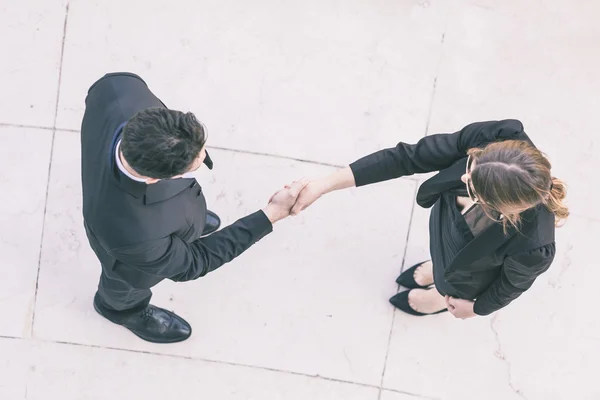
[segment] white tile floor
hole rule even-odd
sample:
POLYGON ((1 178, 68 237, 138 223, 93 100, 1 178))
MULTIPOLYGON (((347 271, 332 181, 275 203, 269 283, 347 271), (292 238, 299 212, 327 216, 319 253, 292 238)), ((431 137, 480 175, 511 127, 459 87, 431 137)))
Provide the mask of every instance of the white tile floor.
POLYGON ((600 215, 595 205, 599 192, 594 174, 599 147, 593 119, 600 106, 599 2, 593 0, 536 2, 475 0, 407 0, 282 2, 273 0, 133 1, 0 1, 0 48, 5 56, 0 64, 0 189, 0 265, 4 274, 0 282, 0 399, 14 400, 161 399, 165 398, 367 400, 454 399, 528 400, 599 399, 600 392, 593 378, 600 365, 600 319, 596 317, 595 283, 600 274, 594 263, 595 238, 600 237, 600 215), (386 301, 397 289, 394 280, 400 270, 428 257, 427 211, 413 206, 417 181, 406 179, 329 195, 301 215, 277 225, 274 233, 238 259, 199 281, 183 284, 166 282, 155 289, 154 303, 176 310, 193 324, 194 334, 188 342, 166 346, 146 344, 125 330, 100 318, 90 306, 100 270, 82 231, 78 132, 87 88, 106 71, 137 71, 169 107, 194 111, 208 126, 216 169, 198 174, 209 204, 228 223, 263 206, 273 191, 294 178, 320 176, 376 149, 414 141, 426 134, 453 131, 474 120, 521 118, 534 142, 553 160, 555 174, 568 182, 572 219, 557 232, 558 253, 554 265, 520 300, 494 316, 461 322, 446 314, 422 320, 393 311, 386 301))

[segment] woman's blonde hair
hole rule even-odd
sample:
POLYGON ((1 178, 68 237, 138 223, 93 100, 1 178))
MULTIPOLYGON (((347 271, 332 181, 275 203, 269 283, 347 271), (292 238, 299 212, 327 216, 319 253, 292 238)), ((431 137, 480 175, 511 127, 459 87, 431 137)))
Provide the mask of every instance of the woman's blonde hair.
POLYGON ((538 205, 542 204, 555 215, 557 227, 570 215, 568 209, 563 202, 566 196, 566 186, 563 181, 551 176, 551 165, 547 158, 536 148, 528 142, 513 140, 494 142, 481 149, 477 148, 469 150, 469 154, 474 160, 470 178, 475 192, 480 201, 485 212, 490 216, 493 209, 503 215, 502 221, 506 232, 509 224, 518 229, 521 221, 521 213, 538 205))

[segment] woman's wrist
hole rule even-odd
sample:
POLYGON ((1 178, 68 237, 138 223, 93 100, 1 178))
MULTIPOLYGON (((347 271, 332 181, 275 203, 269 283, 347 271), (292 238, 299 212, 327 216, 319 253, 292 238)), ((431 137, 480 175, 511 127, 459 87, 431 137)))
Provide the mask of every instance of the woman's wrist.
POLYGON ((353 173, 350 167, 345 167, 320 180, 319 184, 322 190, 322 194, 325 194, 334 191, 351 187, 355 186, 355 181, 353 173))
POLYGON ((328 176, 310 181, 301 192, 292 210, 292 215, 296 215, 311 205, 322 196, 332 191, 338 190, 349 187, 355 186, 354 176, 349 166, 333 173, 328 176))
POLYGON ((334 190, 335 184, 335 176, 336 175, 332 174, 330 175, 316 180, 316 182, 318 186, 319 193, 322 195, 329 193, 334 190))

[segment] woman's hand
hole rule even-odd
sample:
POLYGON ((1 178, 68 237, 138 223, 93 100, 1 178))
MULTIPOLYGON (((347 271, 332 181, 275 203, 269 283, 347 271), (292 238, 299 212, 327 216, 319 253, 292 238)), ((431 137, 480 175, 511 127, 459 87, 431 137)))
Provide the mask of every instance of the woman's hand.
POLYGON ((474 302, 469 300, 455 298, 449 296, 445 296, 446 304, 449 312, 457 318, 465 319, 477 316, 474 311, 474 302))
POLYGON ((311 181, 302 191, 291 212, 292 215, 296 215, 308 207, 323 195, 332 191, 343 189, 355 186, 355 179, 350 167, 345 167, 324 178, 311 181))
POLYGON ((296 215, 308 207, 312 204, 324 194, 326 193, 326 184, 321 180, 315 180, 308 183, 303 189, 300 193, 293 208, 292 207, 291 215, 296 215))

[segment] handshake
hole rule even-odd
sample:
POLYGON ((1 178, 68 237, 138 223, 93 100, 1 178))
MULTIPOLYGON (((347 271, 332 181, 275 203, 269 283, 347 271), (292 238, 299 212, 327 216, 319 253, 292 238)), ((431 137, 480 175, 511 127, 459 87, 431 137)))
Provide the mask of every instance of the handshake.
POLYGON ((319 181, 311 181, 303 179, 298 181, 294 181, 291 185, 287 185, 281 190, 275 193, 270 199, 268 205, 262 210, 273 224, 274 223, 291 215, 296 215, 309 206, 320 197, 324 192, 323 188, 319 181))
POLYGON ((285 188, 275 193, 270 199, 268 204, 263 210, 266 215, 272 224, 291 215, 296 215, 313 203, 323 195, 332 191, 355 186, 355 179, 350 167, 346 167, 337 171, 330 175, 324 178, 310 181, 305 179, 293 182, 291 185, 286 185, 285 188))

